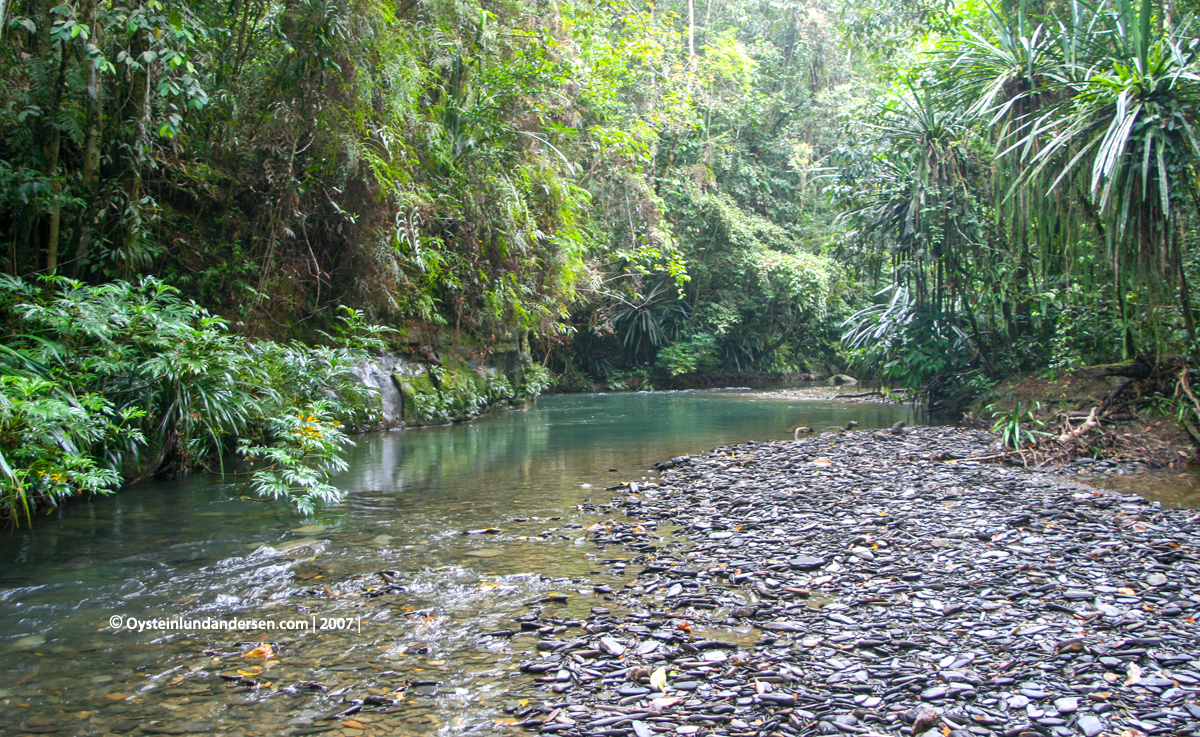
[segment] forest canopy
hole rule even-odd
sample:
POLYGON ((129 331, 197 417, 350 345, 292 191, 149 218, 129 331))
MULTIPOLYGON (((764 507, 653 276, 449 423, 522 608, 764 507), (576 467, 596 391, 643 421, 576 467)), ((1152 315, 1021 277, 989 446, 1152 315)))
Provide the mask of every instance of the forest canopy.
POLYGON ((523 341, 573 389, 608 381, 639 385, 707 374, 853 371, 934 394, 978 391, 1015 372, 1054 371, 1145 355, 1192 355, 1196 346, 1195 288, 1200 67, 1194 5, 1150 0, 850 3, 839 0, 737 0, 726 2, 378 0, 8 0, 0 38, 0 173, 2 270, 15 277, 55 274, 95 285, 155 276, 248 336, 312 339, 345 303, 413 343, 452 342, 486 354, 498 341, 523 341))

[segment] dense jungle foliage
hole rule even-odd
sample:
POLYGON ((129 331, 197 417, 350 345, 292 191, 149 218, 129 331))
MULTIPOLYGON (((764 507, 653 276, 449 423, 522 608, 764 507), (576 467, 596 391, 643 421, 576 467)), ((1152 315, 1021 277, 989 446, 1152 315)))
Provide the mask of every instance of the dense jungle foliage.
MULTIPOLYGON (((1195 2, 1053 0, 850 2, 843 0, 671 0, 661 4, 608 0, 0 0, 0 222, 4 344, 0 357, 0 476, 14 509, 36 476, 66 492, 214 462, 233 437, 300 438, 294 422, 334 424, 340 377, 354 347, 318 337, 345 318, 394 328, 387 340, 406 351, 453 347, 483 357, 502 344, 519 346, 559 376, 563 388, 628 387, 721 374, 853 371, 939 397, 967 395, 1016 372, 1054 372, 1105 361, 1195 353, 1200 82, 1195 2), (297 365, 324 365, 293 392, 297 365)), ((318 474, 295 484, 276 478, 273 494, 322 483, 318 474)), ((334 439, 312 457, 337 458, 334 439)))

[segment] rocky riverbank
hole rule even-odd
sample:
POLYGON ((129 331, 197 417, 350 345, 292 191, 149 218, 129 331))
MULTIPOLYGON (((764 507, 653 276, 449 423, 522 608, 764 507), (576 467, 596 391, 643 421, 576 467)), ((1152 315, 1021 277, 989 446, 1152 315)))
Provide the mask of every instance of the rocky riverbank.
POLYGON ((377 420, 350 428, 352 432, 383 431, 467 421, 496 410, 522 406, 540 393, 549 381, 544 369, 532 366, 526 354, 516 350, 503 351, 489 364, 476 359, 457 355, 441 356, 428 348, 421 357, 389 352, 375 357, 359 366, 355 372, 358 381, 378 395, 371 413, 377 420))
POLYGON ((561 619, 552 600, 541 601, 509 631, 492 633, 493 639, 535 633, 540 656, 520 668, 541 678, 544 702, 512 710, 518 724, 538 732, 597 737, 716 735, 768 737, 842 733, 953 736, 1193 734, 1200 731, 1200 553, 1200 515, 1018 469, 968 460, 993 454, 993 434, 944 428, 911 428, 725 447, 666 464, 659 484, 628 483, 610 504, 580 509, 625 516, 590 529, 608 571, 629 578, 624 588, 596 587, 611 603, 581 622, 561 619))

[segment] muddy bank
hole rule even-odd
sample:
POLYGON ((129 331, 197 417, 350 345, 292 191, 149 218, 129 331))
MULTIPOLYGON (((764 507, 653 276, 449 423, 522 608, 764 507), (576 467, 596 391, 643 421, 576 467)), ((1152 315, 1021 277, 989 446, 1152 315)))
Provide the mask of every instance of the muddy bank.
POLYGON ((628 578, 624 587, 597 586, 611 603, 581 622, 564 622, 548 599, 493 639, 538 632, 540 657, 524 661, 522 670, 541 678, 544 702, 512 712, 520 725, 539 732, 581 736, 878 734, 1005 735, 1193 734, 1200 729, 1200 635, 1194 619, 1200 614, 1200 515, 1082 486, 1062 478, 968 460, 996 452, 995 437, 986 432, 914 427, 896 432, 855 432, 793 442, 745 443, 671 461, 658 484, 627 484, 611 504, 581 508, 611 515, 611 521, 589 530, 609 573, 628 578))
POLYGON ((1007 379, 974 400, 965 412, 964 423, 978 427, 992 427, 997 421, 1006 422, 1018 416, 1029 438, 1045 448, 1035 448, 1030 457, 1034 464, 1046 462, 1057 463, 1089 458, 1140 463, 1150 468, 1166 468, 1196 463, 1196 444, 1180 421, 1173 402, 1179 399, 1177 381, 1173 373, 1126 371, 1133 375, 1097 374, 1097 368, 1055 377, 1020 376, 1007 379), (1041 441, 1071 433, 1079 434, 1065 448, 1041 441), (1094 410, 1094 424, 1088 421, 1094 410))

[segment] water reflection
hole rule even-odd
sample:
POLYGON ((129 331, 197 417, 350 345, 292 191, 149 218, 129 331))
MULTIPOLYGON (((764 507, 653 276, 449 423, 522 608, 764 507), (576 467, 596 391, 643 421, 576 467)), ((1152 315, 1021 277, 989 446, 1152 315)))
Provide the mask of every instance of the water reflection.
MULTIPOLYGON (((481 713, 493 708, 508 690, 488 681, 511 671, 512 657, 472 642, 478 632, 510 622, 532 600, 555 591, 572 592, 561 616, 583 616, 593 601, 573 580, 598 568, 580 529, 562 527, 574 506, 620 481, 654 476, 652 463, 738 441, 789 438, 797 424, 820 428, 856 420, 863 429, 913 421, 910 408, 882 405, 763 399, 726 391, 545 397, 536 410, 495 415, 472 424, 360 437, 349 458, 352 469, 335 480, 348 499, 310 519, 300 518, 285 505, 239 498, 236 484, 208 476, 146 485, 109 497, 66 506, 33 527, 0 538, 0 556, 6 563, 0 583, 0 646, 10 667, 0 674, 0 726, 23 723, 29 709, 50 711, 67 733, 106 730, 127 720, 161 724, 218 718, 233 702, 255 705, 260 734, 329 708, 322 691, 280 695, 283 684, 342 683, 390 694, 399 678, 434 672, 442 690, 416 709, 413 723, 435 728, 466 718, 454 704, 479 696, 481 713), (110 631, 108 616, 165 617, 236 615, 304 618, 315 613, 367 616, 368 630, 291 636, 110 631), (270 679, 236 676, 241 640, 262 638, 284 643, 270 679), (338 593, 379 583, 381 570, 407 593, 380 599, 378 605, 338 593)), ((222 720, 219 729, 237 733, 236 726, 222 720)))
POLYGON ((1167 507, 1200 509, 1200 469, 1164 469, 1163 470, 1127 475, 1097 476, 1080 477, 1080 481, 1095 487, 1136 494, 1150 501, 1157 501, 1167 507))

